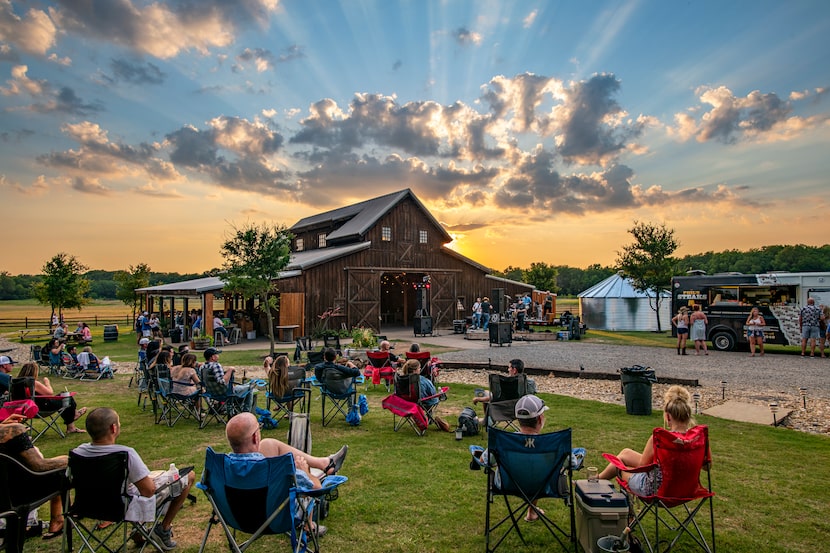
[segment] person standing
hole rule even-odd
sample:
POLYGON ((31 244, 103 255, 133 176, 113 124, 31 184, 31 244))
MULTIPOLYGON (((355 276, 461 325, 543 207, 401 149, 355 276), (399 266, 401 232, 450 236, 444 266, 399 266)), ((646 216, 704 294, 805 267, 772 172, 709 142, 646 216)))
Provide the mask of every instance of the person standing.
POLYGON ((486 331, 488 328, 490 319, 491 305, 489 301, 489 298, 485 296, 481 303, 481 314, 480 318, 481 322, 481 329, 486 331))
POLYGON ((819 337, 820 329, 820 321, 824 319, 824 314, 820 308, 816 306, 814 298, 807 298, 807 305, 801 309, 799 316, 799 325, 802 337, 801 344, 801 356, 805 357, 807 341, 810 340, 810 357, 814 359, 816 342, 819 337))
POLYGON ((706 344, 706 327, 708 324, 708 319, 706 315, 702 310, 700 304, 695 304, 693 307, 693 312, 689 318, 691 326, 690 335, 695 345, 696 355, 700 355, 700 350, 702 349, 705 355, 709 355, 706 344))
POLYGON ((750 347, 750 357, 755 357, 756 344, 760 350, 760 356, 764 356, 764 334, 763 329, 765 325, 765 321, 763 317, 760 313, 758 307, 753 307, 746 321, 747 329, 747 336, 750 347))
POLYGON ((677 355, 686 355, 686 344, 689 333, 689 326, 688 307, 682 306, 679 310, 678 314, 673 317, 671 321, 676 328, 677 336, 677 355))
POLYGON ((477 297, 475 302, 472 307, 473 323, 473 329, 479 329, 481 322, 481 298, 477 297))

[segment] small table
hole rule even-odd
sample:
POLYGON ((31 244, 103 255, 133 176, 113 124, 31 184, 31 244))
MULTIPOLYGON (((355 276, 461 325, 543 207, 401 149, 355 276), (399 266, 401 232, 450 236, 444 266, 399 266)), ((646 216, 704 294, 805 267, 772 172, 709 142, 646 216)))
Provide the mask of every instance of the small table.
POLYGON ((274 327, 278 330, 278 341, 282 343, 293 343, 294 339, 293 334, 295 329, 299 328, 299 325, 279 325, 274 327))

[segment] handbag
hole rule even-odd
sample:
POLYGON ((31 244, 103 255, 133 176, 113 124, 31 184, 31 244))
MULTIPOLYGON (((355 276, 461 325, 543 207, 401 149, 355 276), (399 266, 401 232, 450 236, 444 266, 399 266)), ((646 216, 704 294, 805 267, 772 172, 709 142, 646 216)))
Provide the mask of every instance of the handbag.
POLYGON ((29 399, 25 399, 21 400, 7 401, 0 407, 0 421, 7 419, 10 415, 15 414, 22 415, 28 419, 32 419, 38 415, 39 409, 33 400, 29 399))

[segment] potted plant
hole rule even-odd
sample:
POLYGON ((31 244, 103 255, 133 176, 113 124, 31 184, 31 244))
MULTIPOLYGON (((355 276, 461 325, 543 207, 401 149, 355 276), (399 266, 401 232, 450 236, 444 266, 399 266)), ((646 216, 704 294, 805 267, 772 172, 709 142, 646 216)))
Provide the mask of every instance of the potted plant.
POLYGON ((374 332, 371 328, 359 327, 354 327, 351 332, 351 336, 352 340, 351 344, 352 348, 365 349, 375 347, 377 344, 377 339, 374 332))
POLYGON ((194 337, 192 342, 194 350, 204 350, 213 345, 213 337, 208 335, 194 337))

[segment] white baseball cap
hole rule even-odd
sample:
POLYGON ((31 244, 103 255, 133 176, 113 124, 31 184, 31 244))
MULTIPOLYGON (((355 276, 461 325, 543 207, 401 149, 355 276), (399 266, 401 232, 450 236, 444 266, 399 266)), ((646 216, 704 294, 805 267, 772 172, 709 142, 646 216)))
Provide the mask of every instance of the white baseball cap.
POLYGON ((544 403, 544 401, 534 395, 525 395, 518 400, 515 409, 515 416, 519 419, 532 419, 537 417, 549 409, 544 403))
POLYGON ((0 365, 15 364, 16 364, 16 362, 8 356, 3 355, 5 356, 0 356, 0 365))

